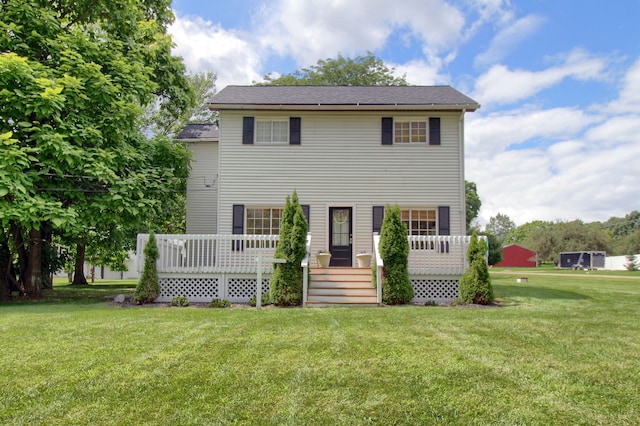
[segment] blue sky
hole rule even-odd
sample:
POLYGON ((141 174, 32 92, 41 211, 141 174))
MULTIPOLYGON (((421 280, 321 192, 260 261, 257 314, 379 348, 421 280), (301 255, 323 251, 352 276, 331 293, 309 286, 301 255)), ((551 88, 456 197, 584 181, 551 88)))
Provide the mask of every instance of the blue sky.
POLYGON ((451 85, 479 102, 483 108, 466 116, 465 178, 476 182, 483 204, 478 221, 483 224, 498 213, 508 214, 518 225, 537 219, 600 221, 640 209, 640 69, 640 0, 595 1, 559 0, 320 0, 173 0, 176 21, 170 29, 176 44, 175 53, 182 56, 190 72, 215 71, 218 91, 230 84, 250 84, 268 73, 285 74, 330 57, 364 55, 369 50, 406 77, 410 85, 451 85))

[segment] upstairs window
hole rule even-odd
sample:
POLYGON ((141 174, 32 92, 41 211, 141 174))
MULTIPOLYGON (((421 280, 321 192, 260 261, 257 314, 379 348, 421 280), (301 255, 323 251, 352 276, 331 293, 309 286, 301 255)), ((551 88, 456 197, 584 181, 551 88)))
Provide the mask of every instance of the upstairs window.
POLYGON ((396 120, 394 123, 394 141, 396 144, 405 143, 427 143, 427 120, 411 121, 402 121, 396 120))
POLYGON ((427 119, 416 119, 414 120, 405 118, 395 119, 392 117, 381 117, 381 145, 408 144, 418 144, 441 145, 441 121, 440 117, 430 117, 427 119))
POLYGON ((256 143, 288 143, 289 137, 289 120, 256 120, 256 143))

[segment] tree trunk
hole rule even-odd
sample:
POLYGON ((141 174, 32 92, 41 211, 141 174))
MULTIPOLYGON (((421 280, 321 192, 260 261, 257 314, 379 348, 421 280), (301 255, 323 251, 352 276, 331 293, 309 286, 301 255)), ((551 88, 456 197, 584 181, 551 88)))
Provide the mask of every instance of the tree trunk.
POLYGON ((28 250, 28 259, 27 266, 23 283, 26 296, 32 298, 37 298, 41 296, 42 270, 41 256, 42 244, 40 229, 38 228, 33 228, 29 231, 28 250))
POLYGON ((52 264, 55 264, 55 254, 53 253, 52 242, 52 232, 51 223, 46 222, 41 225, 41 240, 43 245, 42 248, 42 254, 44 271, 42 278, 42 287, 46 289, 53 289, 53 277, 52 264))
POLYGON ((89 285, 85 276, 84 268, 86 245, 83 240, 83 242, 77 244, 76 256, 75 261, 75 270, 73 282, 73 285, 89 285))
POLYGON ((13 246, 18 257, 18 263, 19 269, 15 275, 17 279, 18 292, 23 296, 25 293, 25 285, 27 273, 28 261, 28 256, 24 241, 22 227, 18 224, 12 221, 10 225, 12 236, 13 234, 13 246))
POLYGON ((4 240, 4 232, 0 236, 3 240, 0 240, 0 300, 7 300, 11 295, 9 280, 8 278, 11 261, 11 257, 8 244, 4 240))

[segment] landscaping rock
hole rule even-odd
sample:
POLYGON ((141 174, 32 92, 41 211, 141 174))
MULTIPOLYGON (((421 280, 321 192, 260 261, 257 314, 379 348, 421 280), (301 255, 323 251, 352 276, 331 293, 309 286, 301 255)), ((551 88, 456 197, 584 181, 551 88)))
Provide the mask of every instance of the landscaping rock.
POLYGON ((123 304, 125 301, 125 295, 123 294, 119 294, 115 296, 113 302, 117 304, 123 304))

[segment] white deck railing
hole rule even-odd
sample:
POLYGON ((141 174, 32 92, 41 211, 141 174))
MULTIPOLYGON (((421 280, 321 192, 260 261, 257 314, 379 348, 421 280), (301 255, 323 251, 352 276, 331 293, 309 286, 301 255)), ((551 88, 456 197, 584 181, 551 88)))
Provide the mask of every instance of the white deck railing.
MULTIPOLYGON (((466 256, 471 237, 469 236, 409 236, 409 254, 408 265, 409 273, 413 275, 461 275, 465 272, 467 263, 466 256)), ((481 241, 487 238, 480 236, 481 241)))
MULTIPOLYGON (((158 272, 165 273, 184 273, 188 274, 203 273, 257 273, 257 258, 260 252, 265 259, 274 256, 277 243, 279 239, 279 235, 231 235, 157 234, 155 238, 159 252, 159 258, 157 264, 158 272)), ((144 263, 144 250, 149 238, 149 234, 139 234, 137 242, 138 270, 142 271, 144 263)), ((269 264, 267 273, 271 270, 273 264, 269 264)))
MULTIPOLYGON (((263 258, 269 258, 274 256, 277 243, 279 239, 279 235, 225 235, 157 234, 156 239, 159 252, 158 273, 183 273, 187 274, 204 273, 257 273, 257 256, 261 253, 263 258)), ((466 268, 466 254, 471 236, 409 236, 409 261, 408 267, 410 275, 462 275, 466 268)), ((137 243, 138 271, 142 271, 144 263, 144 249, 149 238, 149 234, 139 234, 137 243)), ((383 262, 379 252, 379 235, 373 235, 374 253, 376 257, 376 272, 378 283, 383 279, 382 272, 383 262)), ((267 264, 265 272, 270 272, 273 264, 267 264)), ((303 262, 308 268, 308 256, 303 262)), ((310 239, 307 240, 307 250, 309 250, 310 239)))

